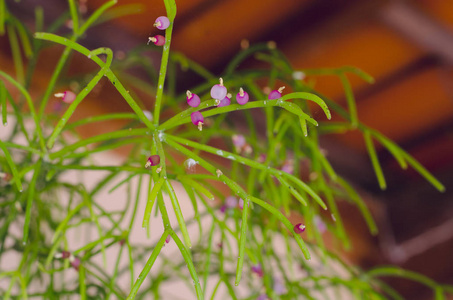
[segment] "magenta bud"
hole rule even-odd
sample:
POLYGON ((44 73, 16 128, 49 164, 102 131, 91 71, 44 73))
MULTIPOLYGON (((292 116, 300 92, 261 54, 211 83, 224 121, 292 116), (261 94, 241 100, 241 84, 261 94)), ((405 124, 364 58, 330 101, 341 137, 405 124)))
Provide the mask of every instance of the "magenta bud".
POLYGON ((170 23, 169 19, 165 16, 159 16, 155 21, 154 26, 159 29, 162 30, 164 30, 168 28, 170 24, 170 23))
POLYGON ((223 79, 221 78, 219 79, 220 83, 221 84, 217 84, 212 87, 210 93, 212 98, 215 99, 220 100, 224 99, 227 95, 227 90, 225 86, 223 84, 223 79))
POLYGON ((62 251, 60 256, 61 256, 62 259, 66 259, 70 257, 71 255, 72 254, 68 251, 62 251))
POLYGON ((156 46, 163 46, 165 43, 165 37, 161 35, 157 35, 153 37, 149 37, 148 43, 149 45, 149 42, 153 42, 156 46))
POLYGON ((165 241, 167 245, 171 240, 171 237, 172 236, 168 235, 165 241))
POLYGON ((191 120, 194 125, 198 126, 198 128, 201 132, 203 123, 204 122, 204 118, 202 114, 198 111, 191 113, 191 120))
POLYGON ((301 223, 297 224, 294 227, 294 229, 295 233, 299 234, 305 231, 305 225, 304 225, 301 223))
POLYGON ((246 104, 249 100, 249 96, 247 92, 244 92, 244 91, 241 86, 240 91, 236 96, 236 99, 238 104, 242 105, 246 104))
POLYGON ((186 93, 187 97, 187 102, 189 106, 194 107, 198 107, 200 103, 200 99, 198 95, 192 93, 188 90, 186 93))
POLYGON ((285 87, 283 87, 285 86, 281 87, 277 90, 274 90, 269 93, 268 98, 269 100, 278 99, 282 97, 282 92, 285 87))
POLYGON ((260 277, 263 277, 264 273, 260 264, 256 264, 251 267, 251 271, 256 274, 260 277))
POLYGON ((227 208, 227 206, 226 205, 222 205, 219 209, 221 213, 225 213, 225 212, 227 208))
POLYGON ((79 270, 80 262, 81 264, 80 258, 71 255, 69 258, 70 263, 73 268, 77 271, 79 270))
POLYGON ((159 164, 160 162, 160 156, 158 155, 151 155, 147 160, 146 165, 145 163, 145 168, 147 168, 151 166, 155 166, 159 164))
POLYGON ((55 97, 62 98, 62 101, 66 103, 71 103, 75 100, 76 96, 76 94, 71 91, 64 91, 66 92, 58 93, 54 94, 55 97))
POLYGON ((226 106, 230 105, 231 101, 229 97, 227 96, 225 97, 221 100, 217 106, 220 107, 226 106))

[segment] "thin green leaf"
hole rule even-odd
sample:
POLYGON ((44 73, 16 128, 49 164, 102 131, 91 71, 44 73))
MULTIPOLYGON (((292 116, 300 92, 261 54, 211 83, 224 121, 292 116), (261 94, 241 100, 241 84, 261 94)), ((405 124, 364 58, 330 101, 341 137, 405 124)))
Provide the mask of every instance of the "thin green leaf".
POLYGON ((384 175, 380 164, 377 155, 373 142, 370 132, 366 129, 363 134, 365 141, 366 147, 370 157, 372 164, 374 170, 380 187, 383 190, 387 189, 386 188, 386 183, 384 175))
POLYGON ((17 188, 21 193, 23 189, 20 179, 17 169, 17 168, 9 152, 1 139, 0 141, 0 147, 4 153, 5 157, 6 160, 9 166, 12 173, 13 178, 12 178, 16 185, 17 188))

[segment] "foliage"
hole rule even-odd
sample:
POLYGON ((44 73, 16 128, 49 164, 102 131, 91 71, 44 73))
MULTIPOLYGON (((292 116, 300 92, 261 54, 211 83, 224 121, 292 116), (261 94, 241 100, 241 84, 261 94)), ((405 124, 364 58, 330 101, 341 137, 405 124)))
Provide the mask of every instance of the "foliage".
POLYGON ((151 47, 137 47, 123 60, 115 60, 109 48, 87 49, 78 42, 90 27, 115 16, 114 0, 108 1, 83 21, 73 0, 69 0, 69 12, 44 29, 43 12, 37 7, 34 34, 9 12, 5 0, 0 0, 0 33, 8 35, 15 68, 15 76, 0 70, 0 100, 3 124, 13 127, 10 136, 0 141, 0 169, 5 178, 0 186, 0 258, 12 252, 21 255, 17 269, 1 271, 0 278, 9 280, 7 286, 1 290, 4 299, 57 298, 78 294, 81 299, 110 298, 149 299, 149 293, 161 298, 161 286, 177 277, 189 285, 198 298, 214 298, 223 285, 230 298, 254 299, 264 294, 273 299, 302 297, 312 299, 334 297, 346 293, 358 299, 403 298, 380 278, 388 276, 398 276, 417 281, 433 289, 437 300, 452 288, 438 284, 423 276, 393 267, 378 268, 365 272, 345 264, 324 246, 320 221, 349 249, 350 243, 337 207, 338 199, 346 199, 357 206, 365 219, 372 234, 377 234, 377 228, 365 204, 347 181, 335 172, 319 145, 319 135, 356 130, 362 132, 380 188, 385 189, 386 185, 373 142, 378 141, 390 152, 404 169, 411 166, 441 191, 445 188, 412 157, 385 136, 358 121, 354 98, 347 76, 353 74, 371 83, 373 78, 352 66, 336 69, 294 70, 279 50, 264 44, 255 45, 239 52, 221 74, 230 91, 237 91, 242 86, 254 100, 244 105, 234 104, 218 108, 215 100, 208 98, 210 88, 219 78, 180 53, 170 53, 170 44, 176 5, 173 0, 164 0, 171 25, 167 30, 159 74, 140 56, 151 47), (84 55, 100 67, 62 114, 47 113, 50 96, 66 82, 64 69, 74 51, 84 55), (105 76, 131 107, 131 112, 106 114, 69 122, 77 107, 105 76), (56 43, 64 48, 45 91, 39 100, 32 97, 29 92, 40 50, 56 43), (185 94, 177 94, 173 76, 167 77, 169 88, 164 87, 167 72, 176 66, 189 70, 204 79, 204 83, 190 89, 203 97, 199 107, 182 110, 185 94), (344 109, 297 78, 301 71, 308 76, 338 76, 344 87, 348 108, 344 109), (123 165, 91 164, 91 154, 115 149, 126 145, 133 146, 123 165), (86 138, 78 136, 76 128, 88 124, 93 125, 110 120, 125 120, 129 123, 122 129, 86 138), (114 194, 127 185, 124 211, 111 211, 96 202, 99 193, 106 190, 114 194), (72 170, 78 174, 89 171, 104 171, 107 175, 91 188, 62 177, 72 170), (228 118, 229 114, 243 118, 248 126, 246 141, 252 152, 243 151, 232 144, 232 138, 238 131, 237 125, 228 118), (223 215, 220 211, 226 196, 216 188, 215 182, 225 184, 233 195, 243 199, 243 209, 229 208, 223 215), (133 226, 142 219, 148 235, 160 236, 155 242, 131 243, 128 238, 133 226), (92 228, 98 233, 75 250, 68 236, 69 231, 92 228), (270 88, 284 82, 290 92, 278 99, 268 100, 258 83, 265 80, 270 88), (306 223, 308 244, 294 229, 288 217, 294 212, 306 223), (239 64, 251 56, 269 65, 266 69, 238 69, 239 64), (134 89, 156 97, 151 118, 134 89), (209 124, 200 132, 190 121, 190 113, 200 110, 209 124), (331 109, 344 118, 343 122, 316 121, 312 113, 320 110, 330 119, 331 109), (257 128, 250 109, 260 110, 265 116, 266 126, 263 132, 257 128), (195 217, 188 219, 180 207, 182 197, 190 198, 195 217), (170 238, 179 250, 179 259, 160 252, 170 238), (143 166, 150 155, 160 155, 159 173, 155 167, 146 170, 143 166), (119 248, 113 270, 107 270, 105 263, 107 253, 119 248), (190 172, 179 159, 190 159, 203 168, 203 172, 190 172), (55 34, 69 18, 72 22, 72 34, 64 37, 55 34), (153 209, 164 224, 161 231, 149 227, 153 209), (144 68, 150 78, 144 79, 127 72, 128 67, 144 68), (208 144, 221 138, 227 147, 221 149, 208 144), (198 241, 189 235, 189 226, 198 227, 198 241), (249 275, 258 264, 262 269, 262 277, 249 275), (308 177, 300 167, 301 161, 309 162, 308 177), (137 205, 146 198, 146 209, 140 212, 137 205), (176 184, 184 189, 185 195, 175 193, 176 184), (162 119, 162 111, 172 113, 173 117, 162 119), (286 164, 295 170, 286 172, 280 168, 286 164), (177 224, 171 224, 169 213, 176 216, 177 224), (71 276, 70 269, 77 269, 78 278, 71 276), (207 282, 215 282, 208 295, 207 282), (10 183, 4 184, 7 173, 11 175, 10 183), (172 207, 165 205, 168 196, 172 207), (148 189, 144 198, 141 188, 148 189), (28 61, 24 65, 22 52, 28 61), (125 279, 130 284, 120 285, 125 279))

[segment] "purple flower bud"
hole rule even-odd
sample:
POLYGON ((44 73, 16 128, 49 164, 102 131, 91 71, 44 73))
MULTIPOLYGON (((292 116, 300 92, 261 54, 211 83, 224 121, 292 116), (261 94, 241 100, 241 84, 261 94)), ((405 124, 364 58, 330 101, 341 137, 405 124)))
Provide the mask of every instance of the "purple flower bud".
POLYGON ((239 149, 245 146, 246 142, 246 140, 244 136, 240 134, 236 134, 232 136, 232 141, 235 147, 239 149))
POLYGON ((153 37, 149 37, 148 40, 148 45, 149 43, 149 42, 153 42, 156 46, 163 46, 165 43, 165 37, 161 35, 157 35, 153 37))
POLYGON ((241 198, 239 198, 238 205, 241 210, 243 209, 244 200, 241 198))
POLYGON ((247 92, 244 92, 244 91, 241 86, 240 91, 236 96, 236 99, 238 104, 242 105, 246 104, 249 100, 249 96, 247 92))
POLYGON ((168 235, 165 241, 167 245, 171 240, 171 237, 172 236, 168 235))
POLYGON ((232 196, 228 196, 225 200, 225 204, 226 208, 231 209, 229 208, 234 208, 238 205, 238 201, 236 197, 232 196))
POLYGON ((200 103, 200 99, 198 95, 192 93, 188 90, 186 93, 187 97, 187 102, 189 106, 194 107, 198 107, 200 103))
POLYGON ((223 84, 223 79, 221 78, 219 79, 220 83, 221 84, 217 84, 212 87, 210 93, 212 98, 215 99, 220 100, 224 99, 227 95, 227 90, 225 86, 223 84))
POLYGON ((299 234, 305 231, 305 225, 304 225, 301 223, 297 224, 294 227, 294 229, 295 233, 299 234))
POLYGON ((160 162, 160 156, 158 155, 151 155, 147 160, 146 165, 145 163, 145 168, 148 168, 150 166, 155 166, 159 164, 160 162))
POLYGON ((198 128, 201 132, 203 123, 204 122, 204 118, 202 114, 198 111, 191 113, 191 120, 194 125, 198 126, 198 128))
POLYGON ((53 95, 58 98, 62 98, 62 101, 66 103, 71 103, 75 100, 76 96, 72 91, 64 91, 66 92, 58 93, 57 93, 53 95))
POLYGON ((170 24, 170 23, 169 19, 165 16, 161 16, 157 18, 154 24, 155 27, 161 30, 164 30, 168 28, 170 24))
POLYGON ((262 268, 260 264, 259 263, 255 265, 254 264, 251 268, 251 271, 256 274, 260 277, 263 277, 264 274, 262 268))
POLYGON ((283 165, 282 164, 281 170, 289 174, 293 174, 294 170, 293 163, 291 160, 286 160, 283 165))
POLYGON ((79 270, 80 262, 81 264, 80 258, 79 258, 75 256, 71 255, 69 258, 69 261, 72 267, 77 271, 79 270))
POLYGON ((269 93, 268 98, 270 100, 274 99, 278 99, 282 97, 282 92, 285 87, 283 87, 285 86, 281 87, 277 90, 274 90, 269 93))
POLYGON ((230 99, 231 95, 229 94, 221 100, 217 106, 220 107, 226 106, 230 105, 231 101, 230 99))
POLYGON ((222 205, 219 209, 221 213, 225 213, 227 207, 225 206, 227 205, 222 205))

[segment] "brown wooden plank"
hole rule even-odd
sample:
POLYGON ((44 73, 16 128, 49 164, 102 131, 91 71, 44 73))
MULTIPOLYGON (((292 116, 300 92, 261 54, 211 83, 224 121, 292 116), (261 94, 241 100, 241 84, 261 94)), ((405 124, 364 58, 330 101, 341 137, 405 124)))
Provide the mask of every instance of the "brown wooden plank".
MULTIPOLYGON (((432 68, 416 74, 399 82, 394 85, 359 102, 358 107, 359 117, 362 122, 380 131, 384 134, 398 143, 402 143, 411 139, 420 134, 427 133, 450 120, 453 116, 453 103, 451 100, 451 94, 447 88, 445 82, 453 80, 453 73, 439 68, 432 68)), ((351 147, 365 151, 362 135, 357 133, 336 136, 340 140, 351 147)))
MULTIPOLYGON (((380 80, 409 64, 423 55, 422 51, 390 29, 374 19, 361 21, 350 27, 338 29, 330 26, 327 32, 319 32, 315 36, 307 38, 302 36, 295 35, 291 41, 283 45, 282 48, 295 68, 329 68, 349 65, 357 67, 372 75, 376 80, 380 80)), ((340 81, 335 77, 324 77, 316 77, 316 83, 315 88, 333 99, 343 98, 344 93, 340 81)), ((356 92, 370 85, 354 75, 349 76, 353 88, 356 92)))

